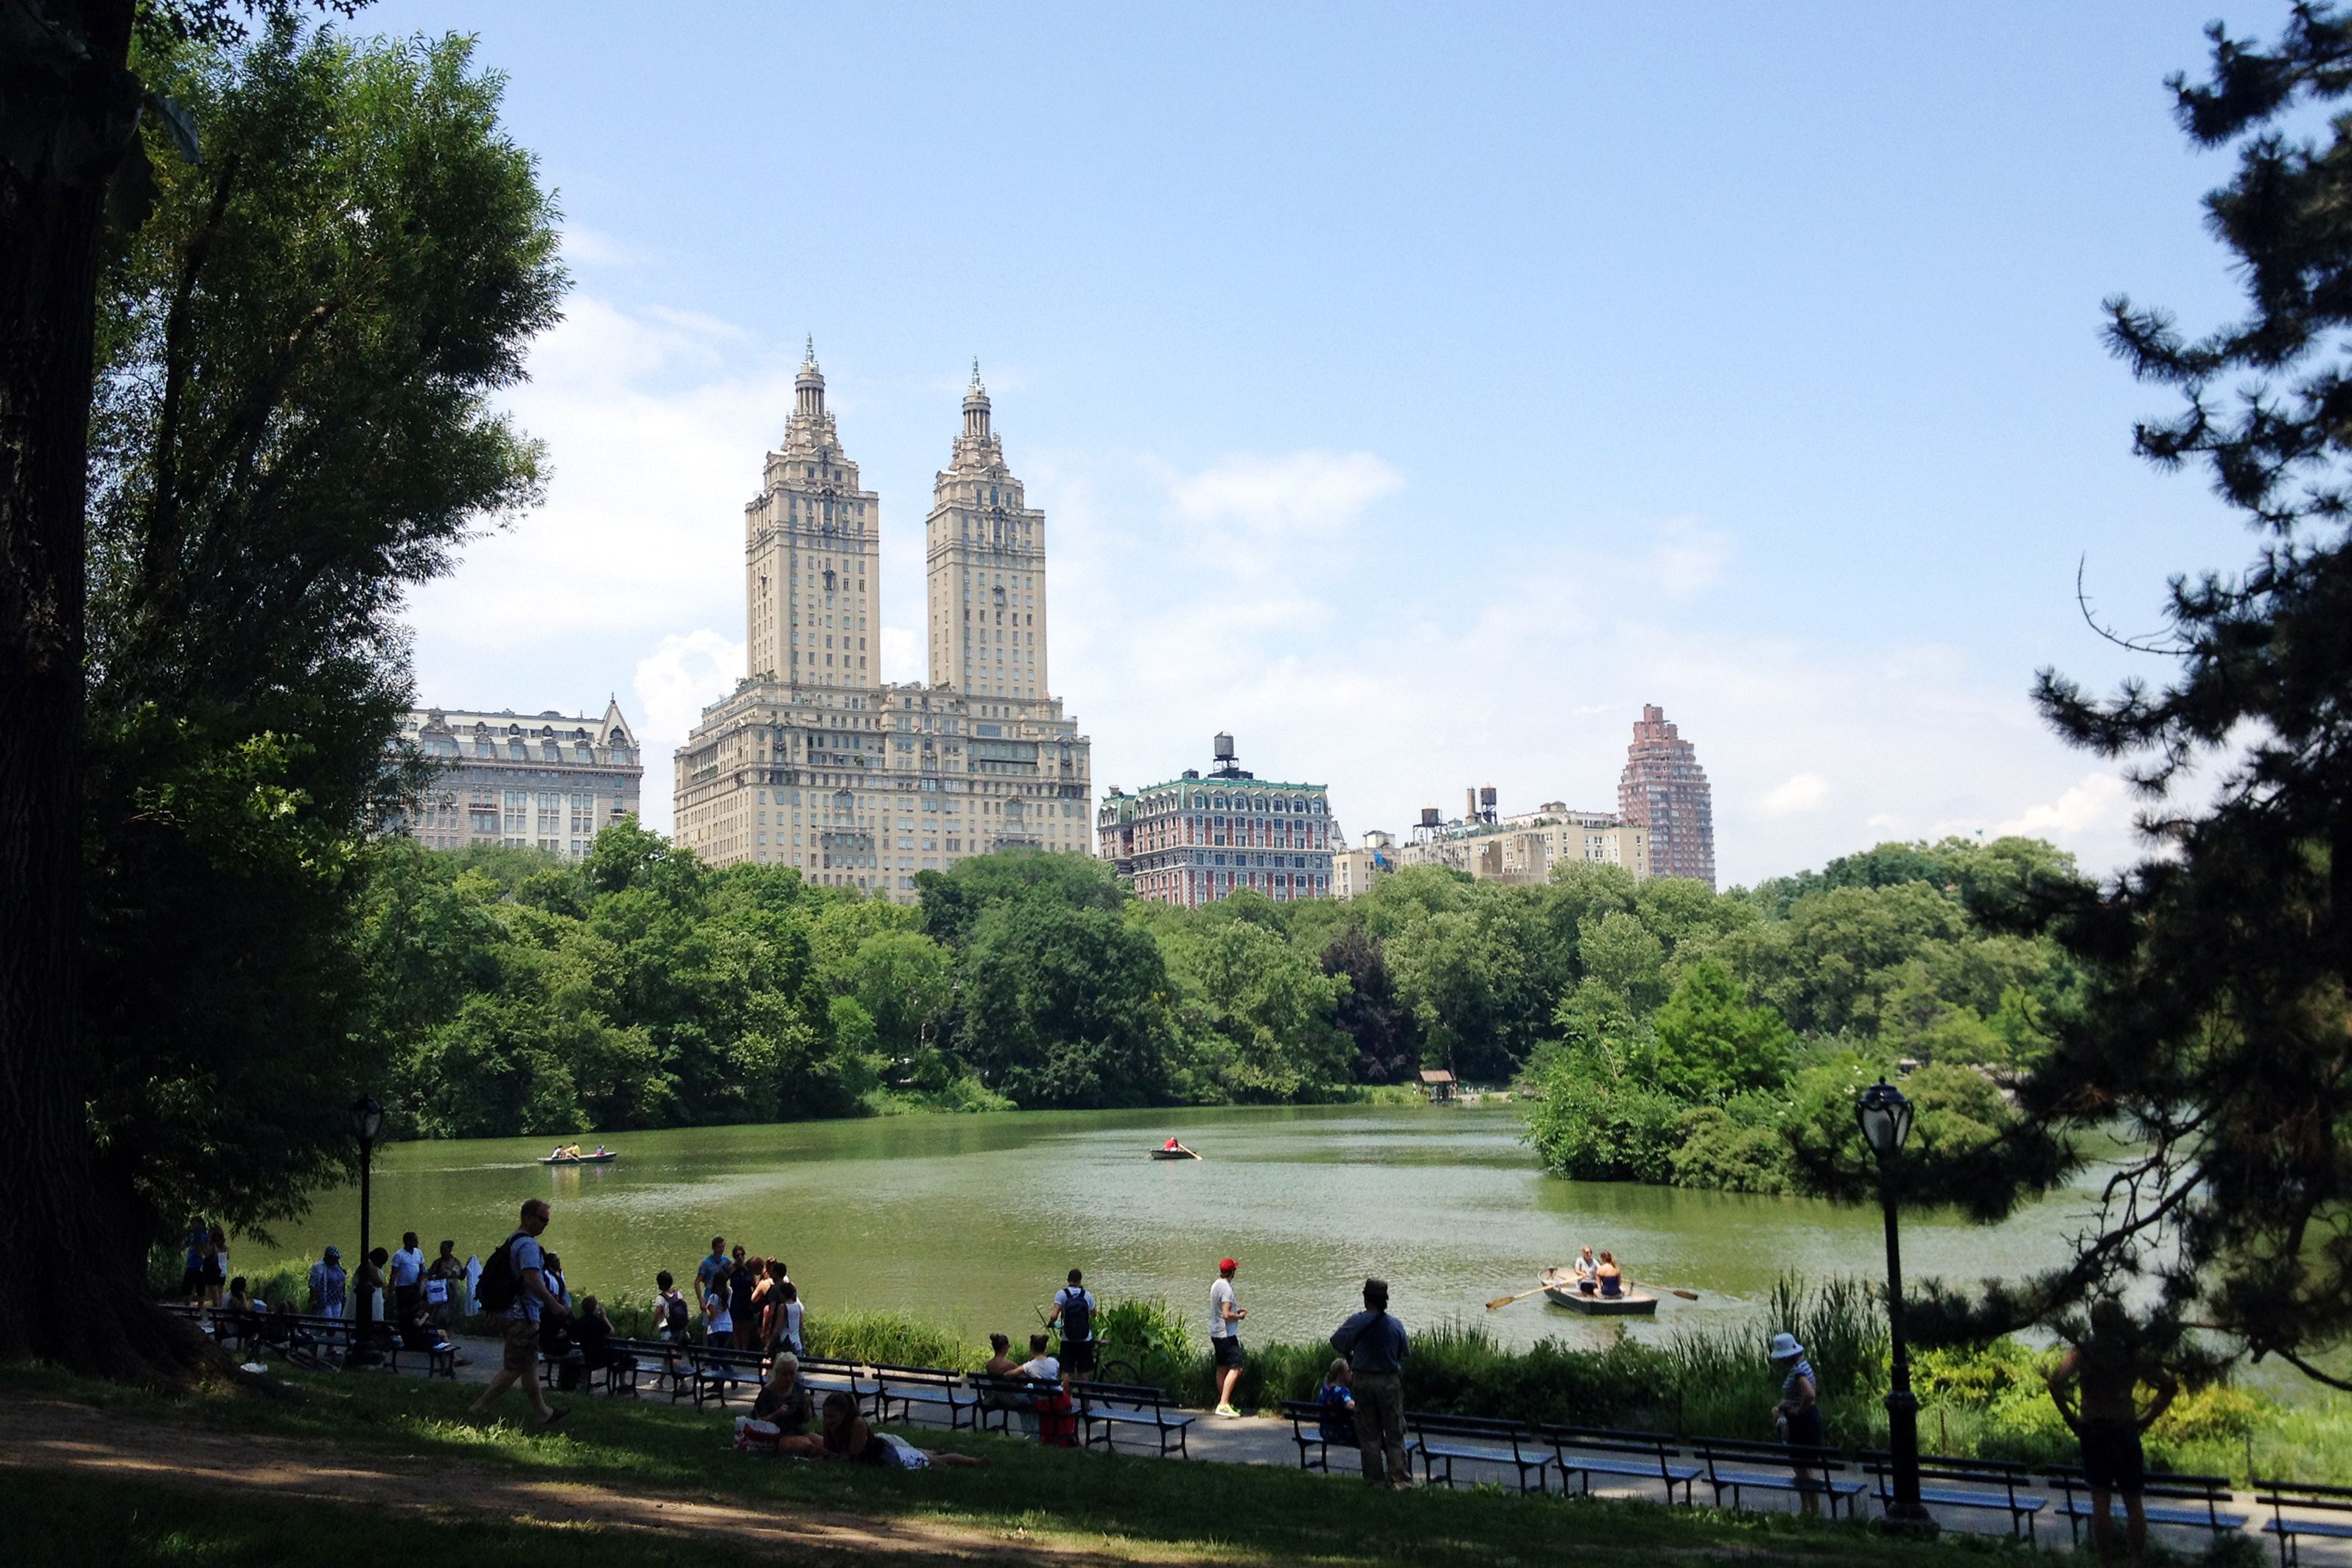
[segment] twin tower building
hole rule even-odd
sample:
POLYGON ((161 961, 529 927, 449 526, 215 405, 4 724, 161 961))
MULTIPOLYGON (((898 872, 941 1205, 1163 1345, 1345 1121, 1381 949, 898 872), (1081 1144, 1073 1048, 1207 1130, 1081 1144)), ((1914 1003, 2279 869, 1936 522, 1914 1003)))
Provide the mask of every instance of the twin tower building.
POLYGON ((1090 744, 1050 692, 1045 521, 1006 466, 976 364, 948 467, 937 474, 926 528, 928 682, 894 685, 880 679, 880 500, 842 449, 812 344, 799 373, 780 448, 767 453, 761 491, 744 509, 748 677, 732 695, 707 709, 676 759, 676 836, 709 863, 796 866, 807 879, 912 901, 917 871, 949 868, 963 857, 1016 846, 1086 852, 1091 843, 1090 744))

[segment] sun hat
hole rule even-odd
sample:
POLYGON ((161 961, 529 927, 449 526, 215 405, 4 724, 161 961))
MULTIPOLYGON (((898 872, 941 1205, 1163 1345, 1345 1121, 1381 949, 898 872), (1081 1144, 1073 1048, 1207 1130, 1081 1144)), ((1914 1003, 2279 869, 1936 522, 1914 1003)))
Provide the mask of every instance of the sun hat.
POLYGON ((1790 1332, 1781 1331, 1773 1336, 1768 1351, 1768 1359, 1774 1361, 1793 1360, 1805 1354, 1805 1349, 1790 1332))

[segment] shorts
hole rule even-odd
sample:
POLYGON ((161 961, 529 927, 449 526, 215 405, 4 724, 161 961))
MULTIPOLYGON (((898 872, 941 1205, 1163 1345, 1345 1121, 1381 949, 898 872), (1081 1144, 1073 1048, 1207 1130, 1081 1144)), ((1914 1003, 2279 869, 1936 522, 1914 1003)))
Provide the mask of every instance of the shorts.
POLYGON ((540 1348, 540 1324, 527 1319, 509 1319, 506 1324, 502 1363, 503 1371, 520 1375, 529 1375, 536 1373, 540 1348))
POLYGON ((2144 1482, 2144 1458, 2139 1430, 2133 1423, 2107 1420, 2087 1420, 2081 1428, 2080 1438, 2084 1469, 2088 1486, 2101 1490, 2133 1495, 2142 1492, 2144 1482))
POLYGON ((184 1268, 180 1289, 177 1294, 183 1297, 190 1297, 199 1294, 205 1281, 204 1271, 200 1266, 191 1265, 184 1268))
POLYGON ((1213 1337, 1212 1343, 1214 1355, 1214 1365, 1219 1368, 1236 1368, 1244 1365, 1244 1350, 1238 1335, 1213 1337))
POLYGON ((1075 1376, 1089 1374, 1096 1369, 1096 1346, 1092 1339, 1083 1341, 1063 1341, 1061 1344, 1060 1363, 1066 1373, 1075 1376))

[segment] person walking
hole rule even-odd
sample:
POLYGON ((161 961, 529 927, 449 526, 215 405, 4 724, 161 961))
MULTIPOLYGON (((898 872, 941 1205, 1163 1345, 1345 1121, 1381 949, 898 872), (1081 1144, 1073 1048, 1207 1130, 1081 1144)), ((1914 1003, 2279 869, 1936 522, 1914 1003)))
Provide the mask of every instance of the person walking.
POLYGON ((1068 1271, 1066 1287, 1056 1292, 1047 1320, 1048 1329, 1059 1324, 1061 1342, 1060 1365, 1070 1376, 1082 1380, 1092 1377, 1096 1364, 1095 1300, 1083 1284, 1082 1271, 1075 1267, 1068 1271))
POLYGON ((415 1323, 423 1300, 422 1285, 425 1261, 416 1232, 404 1232, 402 1247, 389 1257, 389 1279, 393 1292, 394 1321, 404 1330, 415 1323))
POLYGON ((1213 1283, 1210 1293, 1212 1325, 1210 1331, 1216 1396, 1215 1415, 1233 1417, 1240 1415, 1232 1401, 1244 1370, 1244 1359, 1237 1325, 1247 1316, 1247 1310, 1237 1305, 1233 1283, 1238 1268, 1237 1261, 1228 1257, 1219 1263, 1219 1278, 1213 1283))
POLYGON ((2121 1301, 2108 1296, 2095 1303, 2089 1313, 2089 1332, 2081 1342, 2069 1347, 2045 1378, 2061 1417, 2078 1437, 2086 1483, 2091 1494, 2093 1536, 2101 1561, 2113 1561, 2116 1546, 2111 1499, 2120 1494, 2126 1512, 2129 1562, 2143 1563, 2147 1555, 2142 1431, 2168 1407, 2180 1391, 2177 1378, 2143 1346, 2121 1301), (2144 1381, 2157 1392, 2144 1415, 2137 1406, 2137 1390, 2144 1381))
POLYGON ((521 1205, 519 1227, 502 1246, 505 1279, 503 1289, 511 1292, 503 1309, 505 1337, 501 1368, 468 1409, 470 1415, 484 1417, 509 1388, 520 1382, 541 1426, 553 1426, 565 1413, 548 1405, 537 1374, 540 1325, 544 1316, 562 1317, 568 1310, 550 1293, 543 1277, 543 1254, 537 1238, 545 1231, 552 1216, 550 1204, 536 1197, 521 1205))
POLYGON ((1355 1402, 1355 1425, 1364 1480, 1369 1486, 1404 1489, 1412 1484, 1410 1463, 1404 1450, 1403 1405, 1401 1373, 1410 1348, 1404 1325, 1388 1313, 1389 1286, 1383 1279, 1367 1278, 1362 1288, 1363 1310, 1349 1317, 1331 1337, 1332 1348, 1346 1359, 1355 1402))
POLYGON ((1809 1516, 1820 1513, 1820 1483, 1802 1460, 1816 1456, 1825 1444, 1817 1382, 1803 1345, 1790 1331, 1776 1332, 1768 1349, 1769 1359, 1784 1373, 1781 1401, 1772 1408, 1783 1441, 1790 1450, 1801 1510, 1809 1516))

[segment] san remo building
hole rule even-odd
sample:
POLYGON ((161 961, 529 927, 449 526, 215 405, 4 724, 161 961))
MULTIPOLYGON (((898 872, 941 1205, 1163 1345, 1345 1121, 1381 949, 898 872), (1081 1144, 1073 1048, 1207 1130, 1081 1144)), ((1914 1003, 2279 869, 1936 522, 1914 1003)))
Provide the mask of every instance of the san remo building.
POLYGON ((744 509, 748 677, 732 695, 708 709, 675 760, 677 840, 717 867, 745 863, 797 867, 808 880, 912 900, 918 870, 950 868, 961 858, 1010 847, 1087 852, 1091 817, 1089 742, 1050 694, 1045 521, 1006 466, 976 366, 948 467, 936 475, 927 530, 929 682, 894 685, 879 680, 879 493, 861 488, 857 465, 844 454, 812 347, 801 369, 780 448, 767 453, 760 493, 744 509))

